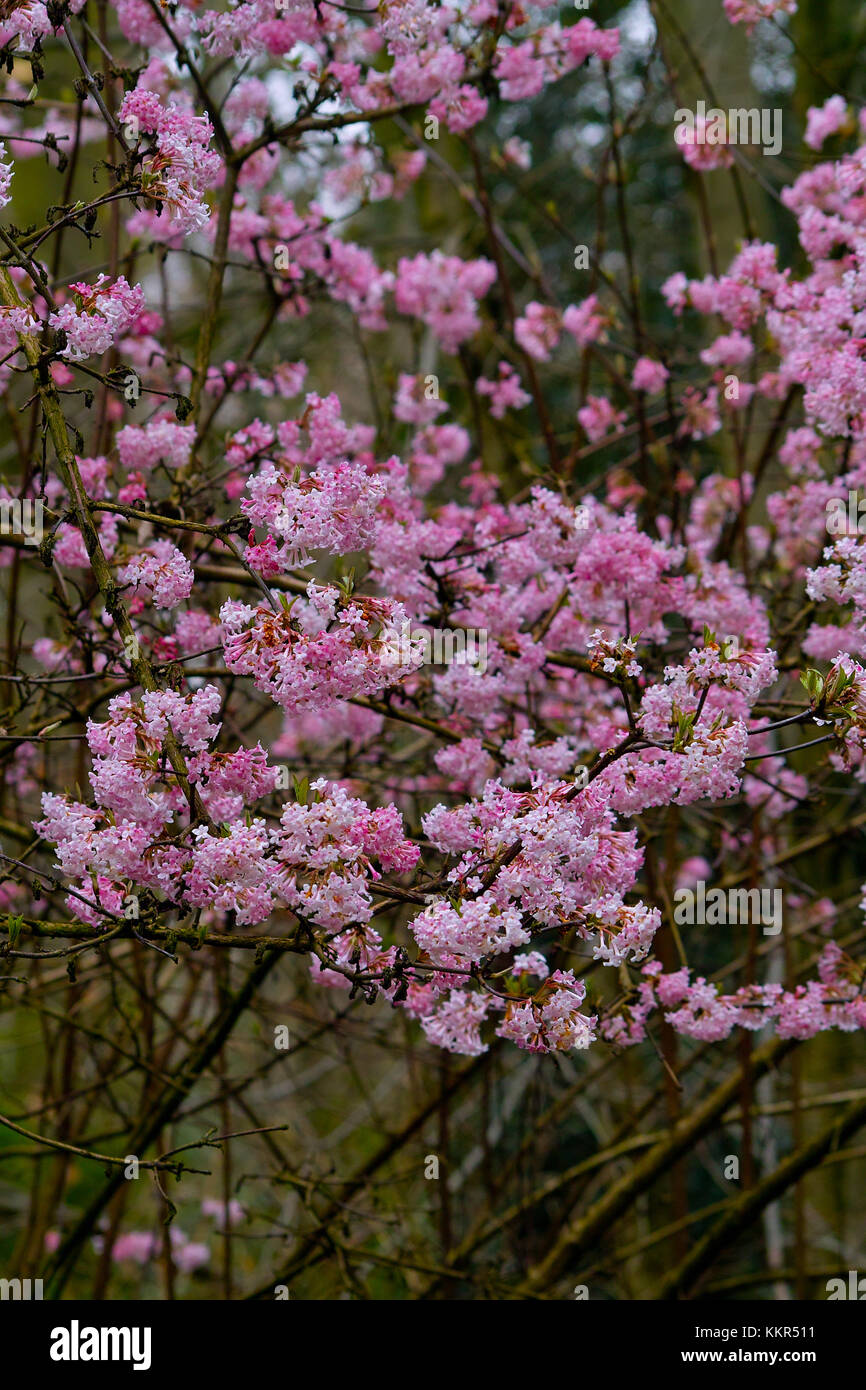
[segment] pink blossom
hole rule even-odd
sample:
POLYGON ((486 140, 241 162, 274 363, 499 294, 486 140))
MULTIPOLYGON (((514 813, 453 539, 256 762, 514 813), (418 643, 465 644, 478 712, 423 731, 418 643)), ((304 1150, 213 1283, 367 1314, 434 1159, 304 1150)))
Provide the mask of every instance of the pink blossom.
POLYGON ((208 148, 213 132, 210 122, 205 116, 195 116, 188 108, 172 105, 165 107, 153 91, 141 86, 126 94, 118 112, 118 119, 131 143, 136 144, 142 137, 150 137, 154 156, 145 166, 145 188, 147 197, 159 204, 166 204, 170 210, 171 218, 187 235, 204 227, 210 215, 203 194, 215 183, 220 166, 219 154, 208 148))
POLYGON ((490 410, 494 418, 502 419, 508 409, 522 409, 531 399, 530 395, 521 388, 519 375, 507 361, 501 361, 498 366, 498 377, 493 381, 481 376, 476 383, 476 388, 479 394, 490 397, 491 403, 490 410))
POLYGON ((73 298, 49 316, 49 322, 56 331, 65 334, 66 342, 61 354, 73 360, 80 360, 92 355, 101 355, 129 330, 145 306, 144 294, 140 285, 130 287, 123 275, 110 284, 105 274, 100 274, 95 285, 77 283, 70 286, 73 298))
POLYGON ((11 200, 10 188, 13 172, 13 166, 9 163, 4 162, 6 154, 6 145, 0 140, 0 208, 6 206, 11 200))
POLYGON ((156 541, 149 550, 138 555, 119 571, 120 583, 131 585, 134 590, 148 593, 156 607, 165 609, 174 607, 187 598, 192 590, 194 579, 193 569, 186 557, 170 541, 156 541))
POLYGON ((804 138, 805 143, 814 149, 819 150, 826 139, 840 130, 848 119, 848 104, 844 97, 836 95, 827 99, 822 107, 809 107, 807 113, 807 129, 804 138))
POLYGON ((763 19, 770 19, 779 14, 795 14, 797 7, 796 0, 723 0, 725 13, 732 24, 744 23, 748 33, 752 32, 757 24, 763 19))
POLYGON ((515 321, 515 339, 521 348, 537 361, 547 361, 558 344, 561 335, 562 319, 558 311, 533 300, 526 307, 525 312, 515 321))
POLYGON ((606 397, 589 396, 585 405, 577 413, 578 420, 591 442, 597 442, 608 434, 622 429, 626 417, 624 412, 617 412, 606 397))
POLYGON ((395 301, 399 312, 420 318, 430 327, 446 351, 454 353, 461 342, 473 336, 479 330, 478 303, 495 279, 496 271, 492 262, 481 258, 469 262, 437 251, 428 256, 420 253, 412 259, 402 258, 398 265, 395 289, 395 301))
POLYGON ((655 394, 661 391, 670 374, 663 364, 646 357, 640 357, 636 363, 632 375, 632 384, 635 390, 645 391, 649 394, 655 394))
POLYGON ((565 310, 562 317, 562 327, 573 336, 580 347, 585 347, 594 342, 603 341, 606 318, 604 312, 600 312, 600 305, 597 295, 591 295, 579 305, 569 305, 565 310))

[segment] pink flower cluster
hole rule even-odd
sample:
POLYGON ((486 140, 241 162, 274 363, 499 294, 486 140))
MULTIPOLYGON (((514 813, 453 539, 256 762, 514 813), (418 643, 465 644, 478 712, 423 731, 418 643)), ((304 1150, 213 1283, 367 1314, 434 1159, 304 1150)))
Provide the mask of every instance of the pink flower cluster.
MULTIPOLYGON (((116 391, 77 466, 124 607, 161 683, 170 662, 177 688, 119 694, 87 729, 91 795, 46 792, 38 825, 69 885, 68 911, 97 931, 123 923, 133 897, 145 923, 177 918, 212 933, 287 917, 320 984, 387 998, 447 1050, 478 1056, 496 1036, 538 1053, 641 1041, 655 1009, 683 1036, 711 1040, 771 1023, 783 1037, 866 1026, 857 970, 828 945, 815 981, 731 990, 651 960, 666 883, 710 873, 724 857, 786 861, 790 814, 812 794, 812 764, 866 782, 866 545, 860 532, 827 538, 827 505, 866 489, 866 148, 846 149, 857 125, 843 96, 809 109, 804 141, 814 151, 835 135, 837 158, 811 161, 780 198, 800 237, 805 270, 781 268, 775 246, 749 239, 710 276, 667 278, 668 334, 628 333, 614 274, 603 273, 591 294, 560 307, 540 273, 521 285, 513 312, 496 259, 427 246, 408 257, 345 240, 337 224, 442 172, 439 152, 397 148, 401 132, 432 118, 462 139, 505 102, 525 102, 590 59, 613 64, 620 37, 588 20, 548 22, 553 5, 473 0, 460 6, 404 0, 378 6, 254 0, 217 11, 180 3, 162 15, 180 41, 201 46, 219 75, 239 58, 222 102, 199 116, 200 94, 149 5, 121 0, 120 31, 151 54, 119 106, 132 256, 157 241, 169 289, 187 236, 218 265, 225 249, 227 286, 214 329, 259 285, 269 309, 253 351, 232 338, 201 360, 177 347, 168 292, 158 313, 124 277, 72 284, 53 312, 39 294, 0 313, 0 355, 14 363, 19 332, 55 329, 51 381, 65 394, 79 362, 115 347, 159 403, 156 415, 133 425, 116 391), (296 361, 295 329, 313 334, 320 302, 358 337, 394 333, 368 360, 386 364, 383 421, 360 392, 326 394, 321 353, 296 361), (565 422, 545 419, 544 368, 559 352, 575 387, 565 422), (489 444, 510 450, 508 412, 528 410, 514 428, 520 491, 493 474, 489 444), (679 819, 683 845, 658 847, 651 818, 712 802, 679 819), (252 740, 244 700, 284 730, 269 752, 252 740), (336 773, 286 786, 274 749, 299 764, 336 773), (745 468, 762 417, 775 421, 761 466, 745 468), (188 390, 202 409, 188 425, 165 404, 188 390), (683 371, 679 319, 702 338, 683 371), (804 725, 809 753, 792 771, 785 758, 804 725), (380 916, 397 907, 403 944, 388 939, 380 916), (291 81, 265 81, 272 58, 291 81), (327 583, 296 573, 317 562, 327 583), (228 188, 219 220, 208 204, 228 188), (353 554, 352 575, 330 560, 353 554)), ((90 561, 66 482, 48 469, 18 501, 48 505, 59 597, 74 608, 76 633, 39 637, 26 652, 53 674, 128 678, 130 659, 112 621, 113 600, 88 587, 90 561)), ((700 124, 683 141, 683 158, 697 172, 731 166, 732 151, 700 124)), ((1 37, 29 46, 53 28, 38 2, 7 14, 1 37)), ((793 0, 724 0, 728 19, 747 28, 794 12, 793 0)), ((495 167, 510 180, 531 163, 528 145, 510 135, 495 167)), ((29 746, 11 765, 16 795, 30 795, 39 755, 29 746)), ((0 206, 11 194, 5 144, 0 151, 0 206)), ((13 94, 7 141, 26 128, 13 94)), ((11 279, 28 294, 23 261, 11 279)))
POLYGON ((10 190, 13 172, 13 164, 5 162, 6 150, 5 144, 0 140, 0 208, 5 207, 11 200, 11 194, 10 190))
POLYGON ((422 658, 413 651, 407 660, 392 661, 390 649, 383 657, 383 632, 400 630, 406 620, 405 609, 393 600, 345 596, 336 586, 308 584, 306 600, 273 609, 228 601, 220 611, 224 632, 224 655, 227 668, 236 674, 251 676, 255 684, 286 710, 321 709, 338 700, 375 695, 413 671, 422 658))
POLYGON ((220 155, 209 147, 214 132, 207 118, 175 105, 164 106, 154 91, 140 85, 125 96, 118 113, 118 119, 130 143, 137 144, 142 136, 151 137, 153 150, 144 160, 143 189, 146 197, 161 207, 164 203, 170 210, 172 220, 187 236, 207 225, 210 213, 203 196, 214 185, 221 171, 220 155))
POLYGON ((220 726, 213 722, 222 702, 215 686, 205 686, 187 698, 172 691, 144 693, 140 705, 124 694, 111 701, 108 721, 88 724, 88 742, 93 759, 91 778, 97 810, 55 793, 45 793, 40 831, 55 846, 63 872, 79 883, 67 902, 71 912, 95 926, 108 926, 122 918, 130 895, 149 894, 154 901, 207 913, 233 913, 239 925, 263 921, 278 906, 295 908, 302 916, 330 929, 370 917, 369 883, 379 876, 373 858, 385 871, 407 872, 418 859, 418 848, 404 838, 401 817, 394 807, 376 809, 321 780, 312 785, 310 804, 287 803, 277 828, 269 828, 263 818, 243 819, 247 807, 274 793, 278 777, 261 747, 228 753, 210 751, 220 726), (209 823, 193 823, 186 796, 165 756, 165 739, 169 728, 186 756, 190 783, 200 797, 209 823))
POLYGON ((48 318, 56 333, 64 333, 66 342, 61 355, 76 361, 104 353, 112 346, 131 328, 145 307, 144 293, 140 285, 131 287, 122 275, 111 283, 104 274, 100 274, 95 284, 75 283, 69 286, 73 296, 48 318))
POLYGON ((779 15, 792 15, 798 10, 796 0, 723 0, 724 11, 732 24, 743 23, 750 34, 761 20, 771 19, 779 15))
POLYGON ((254 525, 268 529, 270 546, 248 547, 247 557, 254 566, 270 576, 279 572, 300 551, 323 549, 335 554, 363 550, 371 542, 376 512, 387 490, 384 478, 368 473, 357 464, 346 462, 331 469, 318 471, 306 479, 286 477, 269 461, 250 479, 246 487, 250 497, 241 501, 241 509, 254 525))
POLYGON ((412 259, 402 258, 398 263, 395 286, 395 303, 399 312, 419 318, 429 326, 446 351, 454 353, 461 343, 479 331, 478 302, 486 293, 496 277, 495 265, 483 258, 467 261, 435 251, 429 255, 420 253, 412 259))
POLYGON ((190 596, 194 580, 194 572, 187 558, 169 540, 155 541, 148 551, 138 554, 120 570, 118 576, 121 583, 130 585, 134 591, 148 595, 156 608, 171 609, 190 596))
POLYGON ((183 467, 189 462, 195 431, 194 427, 179 424, 171 420, 162 420, 139 426, 128 425, 117 432, 116 442, 120 463, 129 471, 142 470, 149 472, 160 464, 173 468, 183 467))
POLYGON ((822 954, 818 979, 788 990, 779 984, 747 985, 728 995, 702 977, 694 979, 686 968, 667 975, 658 961, 646 963, 634 1000, 602 1022, 600 1032, 609 1041, 619 1046, 632 1045, 645 1039, 647 1018, 657 1009, 662 1011, 667 1022, 680 1034, 703 1041, 717 1042, 729 1036, 735 1027, 757 1032, 772 1023, 778 1036, 804 1040, 832 1027, 848 1032, 866 1027, 866 1000, 860 988, 859 971, 835 943, 828 943, 822 954))

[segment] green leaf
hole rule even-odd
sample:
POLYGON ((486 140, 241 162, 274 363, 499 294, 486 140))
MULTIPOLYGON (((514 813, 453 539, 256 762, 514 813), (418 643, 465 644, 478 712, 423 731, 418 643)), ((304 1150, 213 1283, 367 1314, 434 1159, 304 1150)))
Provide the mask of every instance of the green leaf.
POLYGON ((800 674, 800 682, 807 691, 812 699, 816 701, 820 699, 823 694, 824 688, 824 678, 818 671, 813 668, 808 668, 805 672, 800 674))

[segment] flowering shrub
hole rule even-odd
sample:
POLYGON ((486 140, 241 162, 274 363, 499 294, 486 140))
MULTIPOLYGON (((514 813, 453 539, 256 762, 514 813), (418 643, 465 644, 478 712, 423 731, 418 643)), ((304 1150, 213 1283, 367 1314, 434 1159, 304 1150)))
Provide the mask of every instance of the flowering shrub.
MULTIPOLYGON (((732 885, 767 878, 796 855, 803 808, 829 784, 859 795, 866 763, 866 539, 827 534, 827 503, 866 486, 866 152, 846 97, 811 110, 802 139, 817 155, 780 195, 803 250, 799 264, 753 235, 723 250, 702 279, 681 268, 660 284, 665 332, 649 332, 636 286, 597 263, 563 301, 514 238, 488 188, 491 168, 528 169, 530 151, 498 121, 556 84, 612 81, 621 33, 541 0, 397 0, 389 5, 250 0, 222 7, 123 0, 95 45, 78 1, 3 7, 0 41, 10 72, 0 148, 0 380, 12 414, 26 402, 46 447, 14 495, 44 505, 45 531, 27 581, 53 608, 46 637, 29 610, 10 623, 6 733, 15 756, 16 806, 40 840, 45 868, 7 856, 3 891, 12 948, 36 917, 64 951, 130 939, 164 954, 221 943, 306 958, 315 984, 402 1013, 437 1047, 473 1058, 502 1043, 536 1053, 618 1050, 643 1043, 655 1026, 705 1042, 770 1028, 783 1040, 866 1027, 862 963, 829 938, 801 978, 751 970, 741 983, 706 979, 699 939, 670 946, 670 890, 696 858, 732 885), (439 176, 444 144, 467 151, 475 186, 461 188, 477 224, 472 246, 356 243, 351 219, 379 207, 393 220, 439 176), (68 167, 71 137, 93 160, 94 186, 46 205, 41 226, 17 225, 16 178, 44 148, 52 181, 68 167), (410 624, 486 633, 486 659, 429 663, 417 642, 395 657, 388 636, 410 624), (74 66, 80 118, 31 94, 74 66), (63 279, 56 259, 76 235, 105 268, 63 279), (358 372, 335 390, 354 341, 373 380, 367 407, 358 372), (334 362, 300 355, 311 324, 334 362), (693 360, 676 350, 685 328, 702 342, 693 360), (515 439, 522 471, 500 466, 515 439)), ((669 152, 688 179, 724 180, 737 170, 730 146, 674 141, 669 152)), ((747 30, 795 11, 789 0, 725 0, 718 12, 747 30)), ((791 929, 827 936, 843 908, 790 894, 791 929)), ((153 1237, 134 1233, 113 1246, 113 1260, 149 1258, 153 1237)), ((17 577, 24 543, 4 526, 0 557, 17 577)), ((179 1237, 190 1271, 208 1254, 179 1237)))

